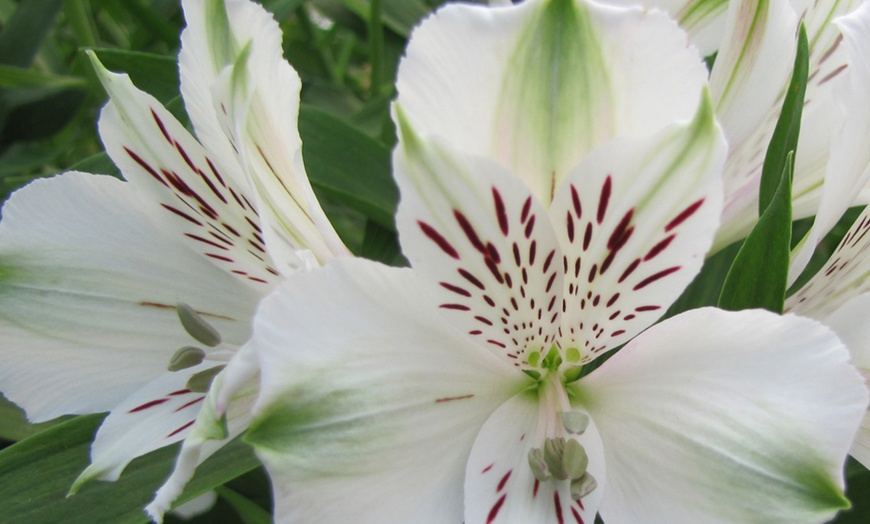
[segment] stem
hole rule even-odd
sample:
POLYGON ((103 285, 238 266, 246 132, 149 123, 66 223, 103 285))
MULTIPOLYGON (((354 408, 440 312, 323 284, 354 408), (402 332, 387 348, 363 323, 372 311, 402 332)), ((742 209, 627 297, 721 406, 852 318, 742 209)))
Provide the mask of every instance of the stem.
POLYGON ((64 10, 79 46, 92 48, 97 46, 97 39, 94 28, 92 16, 88 5, 82 0, 66 0, 64 3, 64 10))

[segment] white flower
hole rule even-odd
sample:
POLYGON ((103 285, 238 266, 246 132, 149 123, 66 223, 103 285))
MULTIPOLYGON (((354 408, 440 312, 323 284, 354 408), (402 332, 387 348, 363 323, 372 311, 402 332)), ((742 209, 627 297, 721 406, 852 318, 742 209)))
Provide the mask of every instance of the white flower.
POLYGON ((706 68, 682 32, 662 14, 569 0, 540 0, 503 8, 451 5, 440 10, 415 31, 400 70, 394 114, 401 134, 393 165, 402 196, 397 221, 403 248, 414 269, 392 269, 361 260, 336 260, 302 278, 292 277, 264 300, 256 318, 252 344, 260 358, 262 388, 248 437, 266 464, 274 486, 277 522, 592 522, 597 512, 610 522, 746 522, 762 516, 769 522, 822 521, 847 504, 841 493, 843 461, 867 403, 867 393, 844 348, 830 330, 813 321, 758 311, 731 313, 710 309, 687 312, 650 328, 696 274, 713 239, 722 207, 721 173, 726 148, 706 90, 706 68), (595 359, 627 342, 617 354, 587 374, 595 359))

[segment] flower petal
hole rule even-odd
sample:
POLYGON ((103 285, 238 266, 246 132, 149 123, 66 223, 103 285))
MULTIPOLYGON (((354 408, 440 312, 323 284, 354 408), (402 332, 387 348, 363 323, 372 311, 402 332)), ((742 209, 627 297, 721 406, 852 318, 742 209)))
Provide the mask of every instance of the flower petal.
POLYGON ((642 139, 617 139, 596 149, 574 170, 555 196, 550 212, 564 256, 565 285, 562 303, 561 339, 564 348, 578 348, 584 363, 630 339, 654 322, 673 302, 699 271, 713 238, 721 211, 722 187, 719 175, 725 159, 726 145, 721 131, 714 121, 709 97, 705 95, 694 121, 672 126, 652 136, 642 139))
POLYGON ((694 48, 686 45, 686 36, 664 13, 609 7, 582 1, 540 0, 503 8, 450 4, 423 22, 414 32, 399 70, 397 105, 413 128, 441 138, 454 148, 495 159, 522 178, 541 202, 547 203, 560 183, 591 149, 616 136, 643 136, 675 121, 691 119, 708 74, 694 48))
POLYGON ((103 109, 99 123, 100 134, 107 151, 127 180, 153 202, 153 215, 168 227, 179 232, 179 236, 194 249, 204 254, 208 260, 265 294, 278 274, 266 250, 257 212, 242 186, 237 185, 231 177, 223 176, 224 166, 218 165, 182 125, 151 96, 135 88, 127 75, 112 74, 95 61, 96 70, 112 101, 103 109))
POLYGON ((199 310, 230 344, 241 344, 249 335, 248 319, 252 316, 258 295, 180 243, 174 233, 153 225, 133 186, 109 177, 72 173, 46 180, 39 180, 16 192, 4 206, 0 232, 0 330, 3 338, 0 389, 13 401, 25 408, 31 421, 43 421, 63 414, 107 411, 132 392, 165 372, 170 358, 179 347, 196 343, 182 328, 175 307, 180 300, 199 310))
POLYGON ((589 460, 588 472, 598 481, 598 487, 579 501, 572 500, 569 482, 554 480, 540 481, 535 478, 529 465, 529 450, 543 446, 538 433, 540 415, 538 399, 526 391, 513 397, 499 407, 486 422, 475 440, 466 470, 465 491, 465 522, 496 524, 510 523, 551 522, 593 523, 602 496, 606 478, 601 442, 593 422, 578 439, 587 452, 589 460))
POLYGON ((868 401, 864 382, 848 361, 848 352, 830 330, 813 321, 789 315, 781 317, 761 310, 730 312, 706 308, 684 313, 649 329, 577 385, 575 393, 596 422, 603 443, 609 478, 600 511, 603 518, 614 522, 750 522, 762 515, 770 522, 820 522, 831 518, 837 510, 849 506, 842 493, 844 460, 868 401))
POLYGON ((401 142, 394 156, 394 173, 401 192, 397 223, 404 252, 414 268, 431 281, 439 284, 436 302, 444 315, 486 348, 515 366, 526 366, 529 352, 547 350, 555 341, 561 304, 562 277, 561 254, 545 209, 519 179, 494 162, 461 154, 440 143, 424 142, 400 120, 401 142))
POLYGON ((146 511, 156 522, 162 522, 163 516, 172 506, 194 474, 197 467, 216 451, 243 432, 249 426, 252 416, 252 408, 259 389, 259 363, 251 345, 247 344, 236 353, 226 366, 214 379, 194 423, 186 435, 173 471, 170 476, 158 490, 153 501, 146 507, 146 511))
POLYGON ((262 390, 246 440, 254 444, 272 479, 276 503, 276 522, 458 522, 462 520, 462 482, 465 466, 475 435, 493 409, 531 381, 445 324, 428 301, 429 290, 410 270, 389 268, 363 260, 342 258, 307 274, 297 273, 263 302, 255 322, 254 344, 261 358, 262 390))
POLYGON ((294 255, 294 250, 309 249, 322 262, 337 254, 348 253, 323 212, 312 190, 302 163, 300 138, 296 127, 301 83, 298 75, 282 56, 281 31, 271 15, 256 3, 243 0, 189 0, 184 3, 188 26, 182 37, 183 45, 180 61, 183 95, 197 116, 194 120, 198 134, 208 138, 211 151, 235 151, 234 161, 241 165, 257 202, 270 252, 281 258, 283 264, 298 267, 303 263, 294 255))

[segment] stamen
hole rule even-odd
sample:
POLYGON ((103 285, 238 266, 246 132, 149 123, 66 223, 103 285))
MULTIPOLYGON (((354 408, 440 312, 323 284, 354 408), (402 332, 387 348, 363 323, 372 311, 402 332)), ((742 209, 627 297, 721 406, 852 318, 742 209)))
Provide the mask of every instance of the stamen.
POLYGON ((217 330, 206 321, 199 313, 186 303, 177 302, 177 314, 182 325, 189 335, 199 342, 209 347, 215 347, 221 343, 221 337, 217 330))
POLYGON ((543 451, 539 448, 532 448, 529 452, 528 456, 529 464, 531 470, 536 479, 543 482, 549 480, 551 476, 544 457, 543 451))
POLYGON ((587 428, 590 420, 587 414, 577 411, 561 412, 564 429, 570 434, 579 435, 583 434, 587 428))
POLYGON ((177 350, 171 358, 167 367, 168 371, 174 372, 192 367, 202 363, 206 355, 205 351, 199 348, 190 346, 186 346, 177 350))
POLYGON ((212 382, 217 374, 227 366, 219 365, 197 373, 190 377, 186 384, 186 387, 193 392, 202 393, 208 392, 212 382))
POLYGON ((589 463, 587 453, 581 444, 577 441, 573 439, 568 439, 565 443, 562 458, 562 468, 567 479, 575 480, 581 478, 586 472, 589 463))
POLYGON ((578 479, 572 481, 570 487, 571 497, 575 500, 579 500, 581 499, 593 491, 597 486, 597 482, 593 476, 587 472, 583 476, 578 479))
POLYGON ((551 438, 545 441, 543 455, 549 470, 555 479, 562 480, 567 480, 568 476, 563 467, 563 456, 565 444, 565 438, 559 438, 555 439, 551 438))

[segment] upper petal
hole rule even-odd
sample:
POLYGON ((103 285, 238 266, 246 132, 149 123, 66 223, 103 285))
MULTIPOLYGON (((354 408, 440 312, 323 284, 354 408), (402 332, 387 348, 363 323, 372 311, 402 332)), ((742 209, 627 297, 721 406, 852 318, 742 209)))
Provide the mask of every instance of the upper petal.
POLYGON ((699 271, 718 225, 722 199, 721 169, 725 159, 726 146, 721 130, 713 119, 709 98, 706 94, 693 121, 675 125, 643 139, 619 138, 596 149, 574 170, 555 195, 550 215, 563 255, 562 267, 565 271, 560 338, 564 348, 572 347, 579 350, 584 363, 628 340, 653 323, 673 302, 699 271))
POLYGON ((169 359, 178 348, 195 342, 181 326, 175 307, 179 301, 192 305, 216 327, 225 341, 239 345, 249 336, 249 323, 258 295, 179 242, 175 233, 153 225, 133 186, 109 177, 70 173, 52 179, 36 181, 15 193, 3 208, 3 219, 0 223, 0 328, 2 332, 0 390, 25 408, 31 420, 46 420, 63 414, 108 411, 121 399, 166 371, 169 359))
POLYGON ((413 128, 444 139, 457 149, 494 158, 520 176, 545 206, 570 169, 600 143, 620 135, 638 136, 653 132, 674 121, 689 119, 697 106, 706 71, 695 49, 687 45, 687 37, 664 13, 610 7, 574 0, 539 0, 502 8, 449 4, 424 21, 413 34, 398 75, 396 108, 400 108, 413 128))
POLYGON ((247 438, 256 447, 271 476, 275 493, 276 522, 458 522, 462 520, 462 480, 473 439, 492 410, 528 383, 525 376, 482 349, 442 321, 427 297, 429 291, 410 270, 393 269, 363 260, 342 258, 307 274, 296 274, 264 301, 256 319, 253 342, 259 354, 262 372, 261 393, 247 438))
POLYGON ((766 522, 821 522, 849 504, 842 494, 844 460, 868 402, 864 382, 849 362, 847 350, 828 328, 810 320, 788 315, 782 317, 760 310, 728 312, 707 308, 684 313, 649 329, 577 385, 577 395, 595 420, 603 442, 608 474, 605 496, 600 509, 603 519, 618 522, 751 522, 763 515, 766 522))

